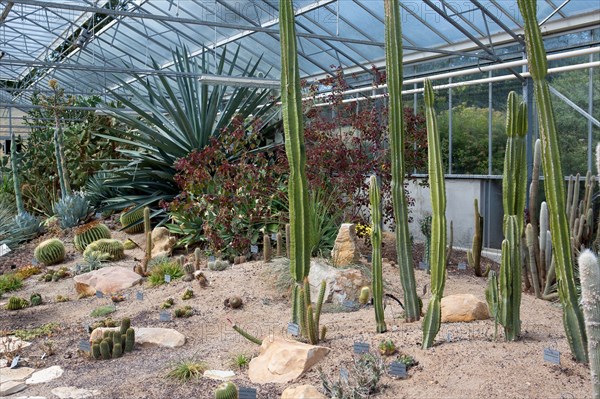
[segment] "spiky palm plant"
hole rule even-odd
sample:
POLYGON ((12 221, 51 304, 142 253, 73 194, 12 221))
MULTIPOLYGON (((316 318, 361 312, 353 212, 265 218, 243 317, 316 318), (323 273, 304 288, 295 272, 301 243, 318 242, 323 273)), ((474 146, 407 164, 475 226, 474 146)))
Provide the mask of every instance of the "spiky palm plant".
MULTIPOLYGON (((234 116, 241 117, 248 126, 257 119, 261 119, 263 132, 274 126, 275 113, 271 111, 274 102, 270 101, 271 91, 267 89, 244 87, 229 87, 225 85, 207 85, 200 82, 197 78, 204 73, 225 76, 233 75, 237 65, 242 71, 242 77, 255 77, 262 59, 240 65, 239 49, 231 55, 225 48, 217 58, 218 65, 211 69, 212 59, 205 48, 199 60, 192 57, 185 47, 173 51, 174 68, 179 75, 171 80, 162 73, 146 77, 135 75, 135 81, 130 83, 120 79, 122 89, 111 93, 125 108, 112 108, 108 111, 113 113, 116 119, 128 127, 126 131, 119 130, 107 135, 99 135, 116 143, 120 143, 134 149, 120 149, 124 159, 108 161, 117 168, 109 174, 96 176, 103 186, 116 190, 121 194, 104 200, 104 209, 122 209, 134 205, 142 207, 163 200, 170 201, 179 191, 174 179, 175 172, 174 163, 196 149, 201 149, 210 144, 210 139, 232 129, 234 116)), ((159 70, 159 64, 153 60, 153 68, 159 70)))

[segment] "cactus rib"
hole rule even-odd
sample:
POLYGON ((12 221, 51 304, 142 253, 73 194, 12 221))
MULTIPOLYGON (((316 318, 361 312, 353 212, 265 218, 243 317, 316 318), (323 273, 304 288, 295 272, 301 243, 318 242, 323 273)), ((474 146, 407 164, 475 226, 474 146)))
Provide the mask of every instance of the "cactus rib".
POLYGON ((376 322, 377 326, 376 329, 379 334, 387 331, 387 327, 384 319, 383 296, 382 262, 381 249, 381 227, 382 223, 381 208, 381 201, 378 181, 376 175, 370 176, 370 186, 369 193, 371 208, 372 229, 371 231, 372 253, 372 281, 373 301, 374 305, 376 322))

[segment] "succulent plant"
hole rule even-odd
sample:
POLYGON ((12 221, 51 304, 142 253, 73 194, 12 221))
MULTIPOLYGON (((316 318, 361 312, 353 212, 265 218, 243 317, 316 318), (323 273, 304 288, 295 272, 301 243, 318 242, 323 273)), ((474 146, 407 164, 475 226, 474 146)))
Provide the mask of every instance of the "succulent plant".
POLYGON ((175 317, 180 318, 187 318, 193 316, 193 310, 191 306, 186 306, 182 308, 175 309, 174 314, 175 317))
POLYGON ((396 353, 397 351, 396 347, 394 343, 391 339, 387 339, 380 342, 379 346, 379 350, 382 355, 386 356, 390 356, 396 353))
POLYGON ((263 238, 263 258, 264 262, 270 262, 272 258, 271 240, 269 235, 264 233, 263 238))
POLYGON ((129 234, 133 234, 140 233, 144 231, 144 224, 142 223, 144 218, 144 208, 138 208, 136 209, 127 209, 122 212, 120 216, 120 222, 122 226, 124 231, 129 234))
POLYGON ((224 305, 233 309, 235 309, 240 308, 243 304, 241 297, 237 296, 233 296, 228 298, 224 301, 224 305))
POLYGON ((182 296, 182 300, 188 300, 194 297, 194 293, 192 289, 188 288, 184 293, 182 296))
POLYGON ((188 282, 193 280, 194 279, 194 275, 195 267, 193 263, 186 263, 183 265, 183 269, 185 273, 185 274, 182 280, 188 282))
POLYGON ((361 289, 359 297, 359 303, 362 305, 366 305, 368 302, 370 298, 370 288, 367 286, 365 286, 361 288, 361 289))
POLYGON ((14 297, 10 297, 6 307, 7 310, 19 310, 29 306, 29 302, 26 299, 18 297, 12 296, 14 297))
POLYGON ((135 344, 135 330, 132 328, 128 328, 126 332, 125 352, 132 352, 135 344))
POLYGON ((93 221, 79 227, 75 230, 74 239, 74 245, 76 249, 80 252, 84 252, 88 245, 95 241, 102 239, 111 239, 111 233, 108 227, 98 221, 93 221))
POLYGON ((370 178, 369 198, 370 198, 372 226, 371 238, 372 246, 372 272, 373 276, 372 280, 373 300, 376 322, 377 326, 376 329, 379 334, 387 331, 387 327, 384 319, 383 296, 382 264, 381 249, 382 212, 381 205, 381 199, 378 180, 373 174, 370 178))
POLYGON ((125 250, 131 250, 137 248, 138 246, 134 241, 128 238, 129 239, 124 240, 123 242, 123 246, 125 250))
POLYGON ((42 298, 40 294, 39 293, 35 293, 30 296, 30 300, 31 306, 38 306, 42 304, 42 298))
POLYGON ((123 244, 118 240, 109 238, 107 239, 100 239, 88 244, 83 254, 84 258, 89 257, 93 252, 97 252, 109 255, 109 259, 114 261, 122 259, 125 257, 123 244))
POLYGON ((579 255, 578 259, 581 283, 581 302, 585 320, 589 351, 589 363, 591 375, 592 387, 592 397, 595 399, 600 399, 600 265, 596 256, 589 250, 585 250, 579 255))
POLYGON ((93 343, 91 347, 91 353, 93 358, 96 359, 100 359, 101 357, 101 355, 100 344, 96 343, 93 343))
POLYGON ((167 300, 165 300, 161 306, 161 308, 166 309, 168 309, 172 307, 174 303, 174 299, 172 298, 167 298, 167 300))
POLYGON ((107 360, 111 358, 111 354, 110 347, 108 339, 103 339, 99 346, 100 346, 100 351, 102 359, 107 360))
POLYGON ((120 329, 120 333, 121 335, 126 334, 127 330, 131 327, 131 322, 130 318, 124 318, 121 320, 120 329))
POLYGON ((117 358, 122 356, 123 352, 122 347, 120 342, 115 342, 117 343, 114 343, 112 351, 112 358, 117 358))
POLYGON ((87 220, 92 215, 93 211, 89 203, 82 195, 75 193, 71 195, 63 195, 63 198, 53 205, 54 214, 58 217, 59 223, 61 228, 65 229, 77 226, 78 224, 87 220))
POLYGON ((230 382, 221 383, 217 388, 215 392, 215 399, 238 399, 238 390, 236 385, 230 382))
POLYGON ((34 252, 34 256, 37 261, 47 266, 59 263, 63 261, 65 257, 65 248, 63 243, 59 239, 53 238, 42 242, 35 248, 34 252))
POLYGON ((224 260, 218 259, 217 260, 208 262, 208 266, 209 270, 214 271, 220 271, 224 270, 229 267, 229 262, 224 260))

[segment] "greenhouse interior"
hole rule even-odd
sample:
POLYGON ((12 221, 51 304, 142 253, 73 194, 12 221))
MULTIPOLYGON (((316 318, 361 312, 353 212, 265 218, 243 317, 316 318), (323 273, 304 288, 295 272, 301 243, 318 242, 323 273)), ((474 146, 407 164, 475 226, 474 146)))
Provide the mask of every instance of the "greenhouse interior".
POLYGON ((218 399, 509 398, 600 398, 600 1, 590 0, 0 0, 0 398, 214 398, 218 399))

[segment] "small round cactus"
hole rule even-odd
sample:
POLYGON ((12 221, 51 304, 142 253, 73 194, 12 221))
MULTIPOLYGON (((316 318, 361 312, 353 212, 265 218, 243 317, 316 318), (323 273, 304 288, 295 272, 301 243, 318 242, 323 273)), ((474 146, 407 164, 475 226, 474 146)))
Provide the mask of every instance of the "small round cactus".
POLYGON ((235 309, 240 308, 243 304, 241 297, 237 296, 233 296, 231 297, 226 299, 225 302, 225 306, 235 309))
POLYGON ((119 260, 124 258, 124 249, 123 245, 119 240, 113 239, 101 239, 93 242, 88 245, 85 250, 83 254, 84 258, 88 255, 95 251, 97 251, 104 254, 108 254, 110 260, 119 260))
POLYGON ((91 353, 94 359, 99 359, 101 358, 101 354, 100 345, 101 344, 95 343, 91 345, 91 353))
POLYGON ((144 231, 144 223, 139 223, 133 226, 130 225, 138 222, 142 222, 144 219, 144 208, 139 208, 136 210, 126 210, 121 213, 120 218, 120 222, 123 227, 125 232, 129 234, 135 234, 140 233, 144 231))
POLYGON ((394 342, 390 339, 386 339, 381 342, 379 346, 380 353, 385 356, 390 356, 396 353, 396 348, 394 342))
POLYGON ((359 299, 359 303, 362 305, 366 305, 368 302, 370 298, 370 287, 366 286, 365 286, 361 288, 359 299))
POLYGON ((86 249, 88 245, 95 241, 102 239, 111 239, 111 233, 108 227, 98 221, 94 221, 84 225, 80 227, 75 230, 74 241, 74 245, 76 249, 80 252, 82 252, 86 249))
POLYGON ((42 304, 42 298, 40 294, 39 293, 35 293, 30 296, 30 300, 31 306, 38 306, 42 304))
POLYGON ((135 344, 135 330, 132 328, 128 328, 126 332, 125 352, 132 352, 135 344))
POLYGON ((29 306, 29 305, 28 301, 23 298, 12 296, 14 297, 10 297, 6 307, 7 310, 19 310, 29 306))
POLYGON ((59 263, 63 261, 65 257, 65 248, 63 243, 59 239, 54 238, 44 241, 37 246, 34 251, 34 256, 37 261, 47 266, 59 263))
POLYGON ((225 382, 218 386, 215 392, 215 399, 238 399, 238 390, 236 385, 230 382, 225 382))

